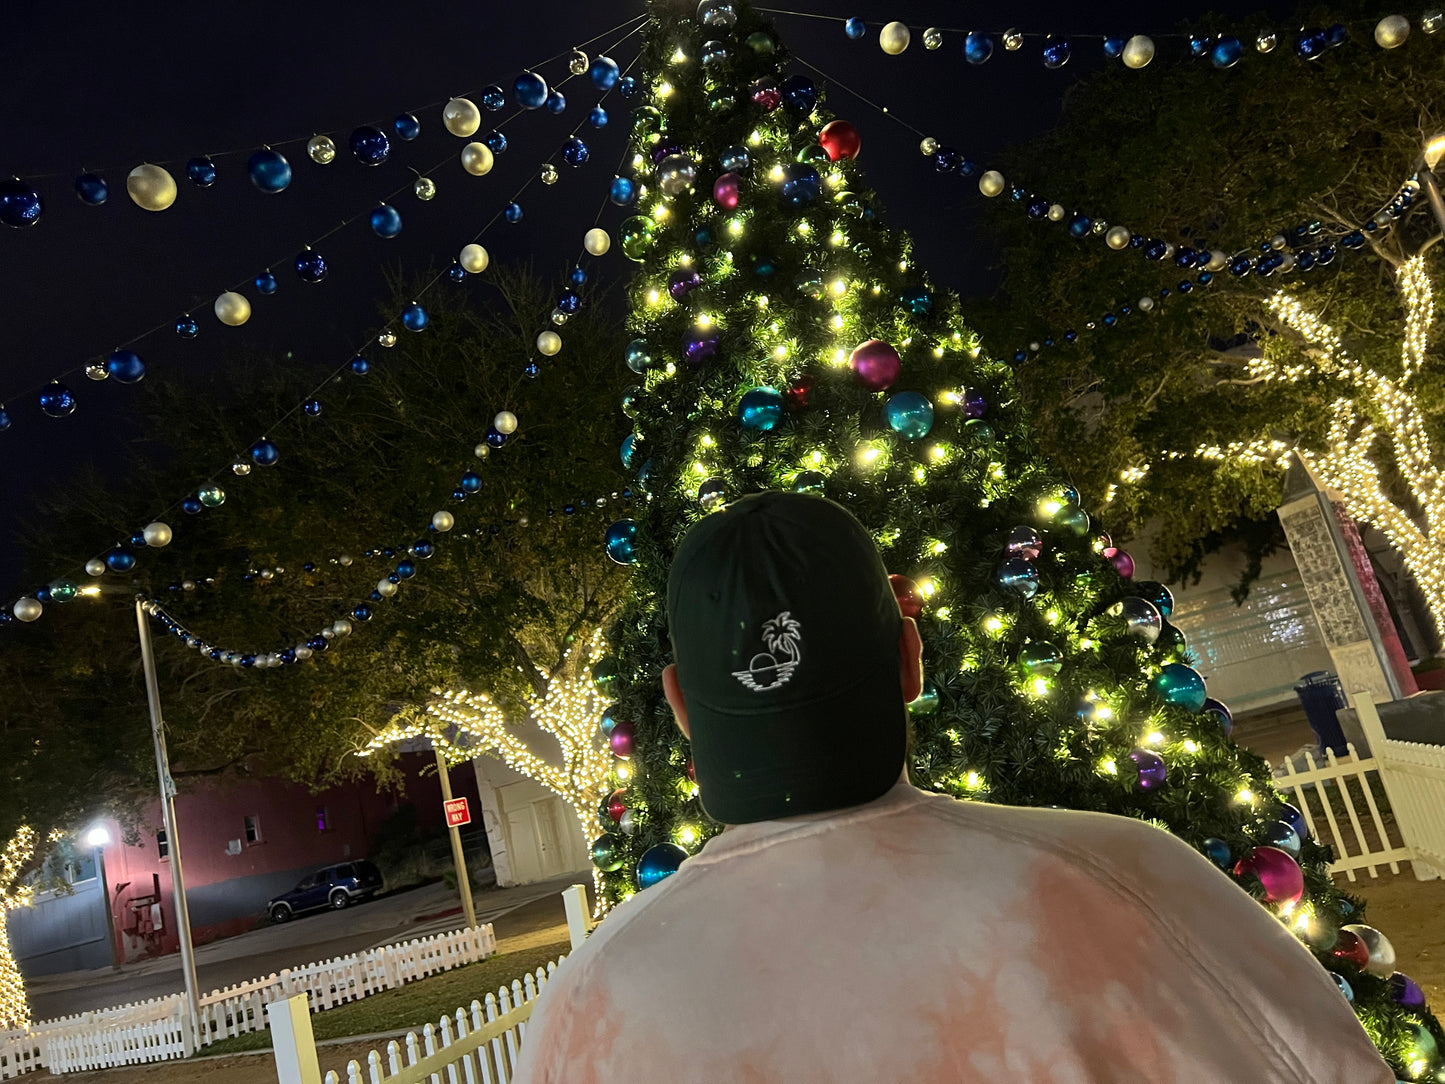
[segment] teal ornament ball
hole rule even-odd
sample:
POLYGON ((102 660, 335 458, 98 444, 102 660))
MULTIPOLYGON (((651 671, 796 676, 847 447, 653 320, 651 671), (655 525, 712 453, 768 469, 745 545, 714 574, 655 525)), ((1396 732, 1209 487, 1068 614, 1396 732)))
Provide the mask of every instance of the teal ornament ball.
POLYGON ((600 871, 613 872, 621 868, 625 860, 626 843, 622 837, 613 833, 607 833, 594 840, 590 846, 590 858, 600 871))
POLYGON ((800 472, 795 479, 792 488, 794 492, 802 492, 823 493, 826 485, 826 477, 822 472, 809 470, 800 472))
POLYGON ((638 528, 636 522, 630 518, 614 522, 608 527, 604 536, 604 547, 608 557, 619 564, 628 565, 634 564, 637 560, 636 541, 638 528))
POLYGON ((925 681, 918 697, 907 704, 907 709, 911 714, 923 716, 931 715, 937 712, 940 700, 939 691, 932 681, 925 681))
POLYGON ((996 571, 995 578, 1000 587, 1025 599, 1031 599, 1037 593, 1039 586, 1039 574, 1033 563, 1022 558, 1010 558, 1001 564, 996 571))
POLYGON ((623 440, 620 449, 620 457, 622 466, 626 469, 631 469, 636 452, 637 441, 635 434, 628 434, 623 440))
POLYGON ((1172 615, 1174 608, 1174 598, 1168 588, 1159 581, 1135 581, 1134 590, 1139 596, 1147 599, 1154 604, 1164 619, 1172 615))
POLYGON ((1203 709, 1207 696, 1204 678, 1195 670, 1185 664, 1169 663, 1150 682, 1151 690, 1167 703, 1178 705, 1192 712, 1198 712, 1203 709))
POLYGON ((638 338, 631 341, 626 348, 625 359, 627 366, 631 371, 640 375, 655 367, 656 363, 653 359, 649 345, 645 339, 638 338))
POLYGON ((590 672, 591 679, 595 689, 600 693, 607 694, 615 684, 619 669, 617 660, 611 656, 606 656, 594 664, 590 672))
POLYGON ((1062 653, 1055 645, 1046 641, 1026 643, 1018 656, 1018 662, 1028 673, 1041 675, 1058 673, 1062 666, 1062 653))
POLYGON ((781 393, 772 387, 758 387, 750 390, 742 396, 737 409, 738 422, 746 430, 757 432, 767 432, 775 428, 784 417, 784 399, 781 393))
POLYGON ((920 316, 929 314, 933 306, 933 298, 931 292, 921 286, 905 290, 901 296, 902 305, 910 314, 920 316))
POLYGON ((639 888, 644 889, 651 887, 675 873, 688 856, 686 851, 679 846, 669 843, 660 843, 646 850, 637 864, 636 877, 639 888))
POLYGON ((918 392, 906 391, 892 395, 885 404, 884 413, 888 425, 898 434, 908 440, 918 440, 928 435, 932 428, 934 417, 933 406, 927 397, 918 392))
POLYGON ((1221 868, 1228 868, 1231 860, 1231 852, 1227 844, 1221 839, 1211 837, 1204 840, 1201 846, 1202 851, 1208 859, 1221 868))

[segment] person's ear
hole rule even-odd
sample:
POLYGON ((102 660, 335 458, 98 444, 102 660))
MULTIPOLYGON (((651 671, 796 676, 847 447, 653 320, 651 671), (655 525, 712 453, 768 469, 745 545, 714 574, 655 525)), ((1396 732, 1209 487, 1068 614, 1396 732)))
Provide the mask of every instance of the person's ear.
POLYGON ((911 617, 903 617, 899 643, 900 676, 903 695, 906 702, 912 702, 921 694, 923 686, 922 649, 921 637, 916 622, 911 617))
MULTIPOLYGON (((664 695, 673 712, 676 725, 686 738, 690 738, 690 729, 685 700, 677 676, 675 664, 670 664, 663 670, 662 679, 664 695)), ((915 630, 915 640, 917 635, 915 630)))

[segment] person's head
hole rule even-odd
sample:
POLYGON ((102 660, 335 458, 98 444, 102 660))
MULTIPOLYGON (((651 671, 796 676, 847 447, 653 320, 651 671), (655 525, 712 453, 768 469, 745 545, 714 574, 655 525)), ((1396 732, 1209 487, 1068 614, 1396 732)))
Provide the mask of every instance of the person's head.
POLYGON ((675 663, 663 672, 664 690, 680 727, 688 736, 703 809, 718 822, 739 824, 861 805, 880 796, 899 780, 904 763, 907 728, 905 703, 917 697, 922 686, 921 647, 915 622, 901 615, 881 560, 866 530, 842 507, 817 495, 771 492, 745 497, 702 519, 683 538, 670 571, 666 604, 675 663))

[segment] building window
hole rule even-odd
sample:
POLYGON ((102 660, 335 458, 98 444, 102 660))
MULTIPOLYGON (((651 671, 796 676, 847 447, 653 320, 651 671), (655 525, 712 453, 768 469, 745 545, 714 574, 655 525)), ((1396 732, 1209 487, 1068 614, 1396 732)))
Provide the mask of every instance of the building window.
POLYGON ((255 816, 246 816, 244 819, 245 839, 248 844, 253 844, 261 841, 261 835, 259 827, 259 819, 255 816))
POLYGON ((168 858, 169 854, 169 850, 167 834, 165 830, 158 830, 155 835, 158 853, 158 858, 168 858))
POLYGON ((93 880, 97 877, 97 865, 93 855, 78 856, 66 862, 65 867, 65 878, 69 884, 74 885, 93 880))
POLYGON ((316 822, 317 830, 321 832, 327 831, 329 827, 327 809, 324 805, 316 807, 316 822))

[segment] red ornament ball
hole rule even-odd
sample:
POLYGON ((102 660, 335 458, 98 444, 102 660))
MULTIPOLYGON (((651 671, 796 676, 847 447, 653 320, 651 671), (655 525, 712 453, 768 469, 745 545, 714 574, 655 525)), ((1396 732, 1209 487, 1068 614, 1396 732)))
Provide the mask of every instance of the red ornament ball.
POLYGON ((610 750, 620 759, 628 759, 632 754, 634 747, 634 734, 633 723, 626 721, 619 721, 614 727, 609 737, 610 750))
POLYGON ((871 391, 884 391, 895 383, 901 373, 901 360, 896 350, 888 343, 875 339, 871 339, 854 348, 850 355, 848 364, 859 384, 871 391))
POLYGON ((626 788, 618 788, 608 797, 606 806, 608 814, 614 822, 620 821, 627 808, 625 802, 626 788))
POLYGON ((1352 931, 1342 929, 1339 933, 1338 939, 1331 952, 1335 958, 1353 963, 1357 968, 1364 970, 1369 961, 1369 951, 1368 947, 1362 938, 1352 931))
POLYGON ((692 758, 688 758, 686 765, 686 772, 687 776, 691 782, 696 783, 696 776, 694 764, 692 758))
POLYGON ((861 135, 851 123, 841 120, 834 120, 823 127, 818 136, 819 143, 827 152, 831 160, 836 161, 843 159, 857 159, 861 149, 861 135))
POLYGON ((741 178, 737 173, 727 172, 718 177, 713 186, 713 196, 716 203, 726 210, 733 210, 737 208, 740 198, 741 178))
POLYGON ((789 386, 784 393, 787 407, 793 410, 803 410, 809 406, 809 396, 816 386, 816 381, 811 375, 801 375, 791 380, 789 386))
POLYGON ((770 77, 764 77, 755 81, 750 85, 748 93, 751 101, 765 111, 770 112, 778 108, 782 100, 781 90, 776 80, 770 77))
POLYGON ((923 609, 922 599, 916 584, 909 578, 899 574, 891 574, 888 578, 902 616, 916 619, 920 617, 923 609))

